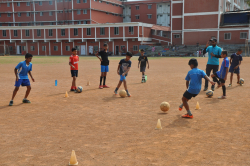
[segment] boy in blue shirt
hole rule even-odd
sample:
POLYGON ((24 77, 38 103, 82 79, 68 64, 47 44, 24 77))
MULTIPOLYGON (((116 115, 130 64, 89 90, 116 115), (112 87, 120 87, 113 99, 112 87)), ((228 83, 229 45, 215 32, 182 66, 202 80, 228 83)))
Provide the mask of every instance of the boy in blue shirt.
POLYGON ((27 90, 25 96, 23 100, 23 103, 30 103, 30 102, 27 98, 29 94, 31 89, 30 82, 28 76, 28 72, 33 82, 35 82, 35 81, 31 73, 32 69, 32 63, 31 63, 33 55, 28 53, 25 56, 25 61, 20 62, 15 68, 14 70, 16 78, 15 87, 14 91, 13 92, 12 98, 9 104, 9 106, 11 106, 13 105, 13 101, 16 94, 19 89, 20 85, 28 87, 27 88, 27 90))
POLYGON ((192 60, 191 58, 188 64, 192 70, 189 71, 185 79, 186 81, 186 85, 187 89, 185 93, 183 94, 182 101, 183 102, 179 107, 180 112, 183 108, 183 105, 187 111, 187 114, 183 115, 182 114, 182 118, 193 118, 193 116, 189 108, 188 102, 192 97, 196 97, 199 93, 201 89, 202 82, 202 78, 204 78, 209 81, 212 85, 215 85, 215 83, 211 81, 204 71, 197 68, 198 64, 198 62, 197 60, 193 58, 192 60))
POLYGON ((227 86, 230 87, 232 86, 233 74, 236 73, 237 75, 237 84, 239 84, 240 76, 240 69, 239 65, 240 67, 242 60, 242 50, 240 49, 238 49, 237 53, 232 54, 230 59, 230 63, 231 65, 229 71, 231 73, 230 80, 230 84, 227 86))
POLYGON ((120 75, 120 80, 117 86, 117 87, 114 92, 116 96, 118 94, 118 90, 122 83, 124 83, 124 87, 127 93, 127 96, 130 97, 131 97, 131 95, 128 91, 126 82, 126 78, 131 67, 132 62, 130 60, 132 56, 132 53, 128 52, 126 54, 126 58, 121 60, 120 60, 117 71, 118 75, 120 75))
MULTIPOLYGON (((213 81, 218 83, 218 87, 216 88, 220 88, 222 85, 223 95, 220 97, 217 98, 222 99, 226 99, 226 92, 225 81, 227 80, 227 76, 229 67, 229 59, 227 57, 227 51, 222 51, 221 58, 224 58, 222 63, 221 65, 221 69, 215 73, 210 76, 213 78, 213 81), (219 80, 217 79, 218 77, 219 79, 219 80)), ((216 56, 213 54, 211 55, 217 58, 220 56, 216 56)))

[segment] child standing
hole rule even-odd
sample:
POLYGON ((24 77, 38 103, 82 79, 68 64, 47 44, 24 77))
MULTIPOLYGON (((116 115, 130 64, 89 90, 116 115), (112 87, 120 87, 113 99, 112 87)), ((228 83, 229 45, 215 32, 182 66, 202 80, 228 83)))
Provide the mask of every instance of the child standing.
POLYGON ((192 70, 189 71, 185 79, 186 81, 186 85, 187 89, 185 93, 183 94, 182 101, 183 102, 179 107, 180 112, 183 108, 183 105, 187 111, 187 114, 183 115, 182 114, 182 118, 193 118, 193 116, 189 108, 188 102, 192 97, 196 97, 199 93, 201 89, 202 82, 202 78, 204 78, 209 81, 213 86, 215 83, 211 81, 204 71, 197 68, 198 64, 198 62, 197 60, 193 58, 192 60, 191 58, 188 64, 192 70))
POLYGON ((100 82, 99 89, 108 88, 110 87, 105 84, 106 82, 107 71, 108 73, 109 71, 109 67, 108 52, 108 45, 106 44, 104 44, 104 50, 101 51, 96 54, 96 57, 99 58, 100 62, 101 60, 101 71, 100 82), (98 53, 101 57, 101 58, 98 57, 98 53), (102 84, 102 79, 103 81, 103 87, 102 84))
MULTIPOLYGON (((222 85, 223 95, 220 97, 217 98, 222 99, 226 99, 226 91, 225 82, 227 79, 228 70, 229 66, 229 59, 227 57, 227 51, 222 51, 221 58, 224 58, 222 63, 221 65, 221 69, 215 73, 210 76, 213 78, 213 81, 218 83, 218 87, 216 88, 220 88, 222 85), (219 79, 219 80, 217 79, 218 77, 219 79)), ((211 54, 211 55, 217 57, 213 54, 211 54)))
POLYGON ((230 87, 232 86, 233 74, 236 73, 237 75, 237 84, 239 84, 240 76, 240 69, 239 65, 240 66, 243 59, 242 58, 242 50, 240 49, 238 49, 237 53, 232 54, 230 59, 230 63, 231 65, 229 71, 231 73, 230 80, 230 84, 227 86, 230 87))
POLYGON ((79 58, 77 54, 77 50, 76 48, 72 48, 72 54, 69 59, 69 63, 71 71, 71 75, 73 78, 71 89, 71 91, 75 91, 77 89, 76 86, 76 77, 78 77, 78 64, 79 58))
POLYGON ((145 76, 146 64, 148 64, 148 70, 149 68, 149 64, 147 56, 144 55, 144 53, 145 53, 143 49, 142 48, 140 52, 141 54, 138 60, 139 61, 138 64, 138 69, 140 66, 140 72, 142 72, 142 79, 141 83, 146 83, 145 76))
POLYGON ((120 80, 117 86, 117 87, 114 92, 116 96, 118 94, 118 90, 120 87, 122 83, 124 83, 124 87, 127 93, 127 96, 130 97, 131 97, 131 95, 128 91, 127 87, 126 78, 131 67, 132 62, 130 60, 132 56, 132 53, 128 52, 126 54, 126 58, 121 60, 120 60, 117 71, 118 75, 120 75, 120 80))
POLYGON ((33 55, 28 53, 25 56, 25 61, 20 62, 15 68, 14 71, 16 77, 15 88, 13 92, 12 98, 9 104, 9 106, 11 106, 13 105, 13 101, 16 94, 19 89, 20 85, 28 87, 27 88, 27 90, 25 96, 23 100, 23 103, 31 103, 27 98, 31 90, 30 82, 28 77, 28 73, 34 83, 35 81, 31 73, 32 69, 32 63, 31 63, 33 55))

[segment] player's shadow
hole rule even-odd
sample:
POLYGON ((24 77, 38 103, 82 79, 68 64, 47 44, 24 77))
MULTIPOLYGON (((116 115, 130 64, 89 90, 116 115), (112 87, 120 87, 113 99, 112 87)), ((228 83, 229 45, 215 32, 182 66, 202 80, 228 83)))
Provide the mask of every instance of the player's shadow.
POLYGON ((9 107, 10 108, 17 106, 19 106, 23 104, 24 103, 22 103, 15 105, 11 106, 7 105, 3 106, 0 106, 0 109, 4 109, 9 107))
POLYGON ((116 97, 118 96, 114 95, 110 97, 105 97, 102 99, 106 102, 108 102, 121 99, 121 97, 116 97))
POLYGON ((53 94, 46 96, 48 97, 61 95, 66 93, 58 93, 57 94, 53 94))
POLYGON ((159 115, 168 115, 168 113, 160 112, 162 113, 156 113, 159 115))
POLYGON ((209 100, 210 101, 206 103, 209 104, 219 103, 221 100, 221 99, 216 98, 218 97, 213 97, 211 98, 207 97, 205 98, 209 100))
POLYGON ((240 86, 234 86, 230 87, 227 87, 226 90, 232 90, 239 87, 240 86))
POLYGON ((190 128, 190 120, 192 121, 192 119, 188 119, 183 118, 179 115, 176 116, 177 119, 176 119, 170 124, 165 127, 168 128, 175 128, 186 127, 190 128))
POLYGON ((98 90, 100 88, 96 88, 92 89, 88 89, 82 91, 84 92, 93 91, 95 90, 98 90))

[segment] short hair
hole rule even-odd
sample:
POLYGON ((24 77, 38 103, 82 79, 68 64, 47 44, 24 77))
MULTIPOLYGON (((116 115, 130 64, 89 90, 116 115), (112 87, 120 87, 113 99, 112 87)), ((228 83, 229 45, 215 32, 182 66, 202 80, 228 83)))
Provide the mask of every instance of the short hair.
POLYGON ((127 56, 128 56, 132 57, 132 53, 131 52, 127 52, 126 55, 127 56))
POLYGON ((217 39, 215 38, 214 38, 209 41, 213 41, 217 42, 217 39))
POLYGON ((76 49, 76 48, 72 48, 72 52, 78 49, 76 49))
POLYGON ((239 52, 240 52, 243 50, 241 49, 236 50, 239 52))
POLYGON ((194 67, 197 67, 198 66, 198 62, 197 59, 193 58, 191 60, 190 58, 188 65, 194 65, 194 67))
POLYGON ((26 53, 25 58, 29 58, 34 56, 33 55, 29 53, 26 53))
POLYGON ((223 52, 222 50, 222 54, 226 54, 227 57, 228 53, 225 49, 223 52))
POLYGON ((142 52, 145 52, 144 49, 139 50, 142 52))
POLYGON ((105 47, 109 45, 105 43, 103 46, 105 47))

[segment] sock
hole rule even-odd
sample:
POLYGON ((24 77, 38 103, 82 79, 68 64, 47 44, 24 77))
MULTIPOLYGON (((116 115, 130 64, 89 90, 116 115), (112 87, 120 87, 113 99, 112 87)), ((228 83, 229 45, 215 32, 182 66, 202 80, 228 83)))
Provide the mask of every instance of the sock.
POLYGON ((22 99, 25 100, 27 100, 27 98, 22 99))
POLYGON ((74 89, 74 86, 71 86, 71 89, 74 89))
POLYGON ((102 79, 103 77, 101 75, 100 80, 100 87, 102 84, 102 79))
POLYGON ((226 96, 226 89, 225 84, 223 87, 222 85, 223 92, 223 96, 226 96))
POLYGON ((142 75, 142 79, 145 80, 145 75, 142 75))
POLYGON ((183 108, 183 103, 178 107, 183 108))
POLYGON ((74 89, 76 90, 77 88, 75 85, 74 89))
POLYGON ((128 90, 125 91, 128 93, 128 90))
POLYGON ((106 80, 106 76, 104 76, 103 79, 103 85, 105 85, 106 80))
POLYGON ((115 91, 118 91, 118 88, 116 88, 115 91))
POLYGON ((191 117, 192 114, 190 110, 187 111, 188 115, 190 115, 191 117))
POLYGON ((220 84, 218 79, 215 77, 213 77, 213 81, 218 83, 219 84, 220 84))
POLYGON ((11 101, 13 101, 12 99, 11 101))

